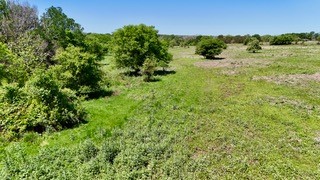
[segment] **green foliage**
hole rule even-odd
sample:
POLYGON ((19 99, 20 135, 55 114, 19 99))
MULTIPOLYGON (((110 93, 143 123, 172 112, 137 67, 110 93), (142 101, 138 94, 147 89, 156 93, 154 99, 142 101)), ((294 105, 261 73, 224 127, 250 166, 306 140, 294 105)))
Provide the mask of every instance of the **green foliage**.
POLYGON ((255 35, 251 35, 253 36, 251 37, 257 39, 260 43, 262 41, 262 37, 258 34, 253 34, 255 35))
POLYGON ((13 53, 9 49, 6 45, 0 42, 0 71, 2 75, 0 79, 4 79, 9 83, 10 83, 14 82, 20 84, 18 85, 23 85, 27 79, 28 77, 28 73, 27 73, 25 65, 22 59, 18 57, 13 53))
POLYGON ((273 37, 270 41, 270 45, 288 45, 292 44, 293 40, 294 42, 294 37, 292 35, 284 34, 282 35, 273 37))
POLYGON ((8 8, 7 1, 5 0, 0 0, 0 19, 6 18, 4 17, 8 15, 8 13, 9 9, 8 8))
POLYGON ((260 43, 258 39, 254 38, 248 43, 248 46, 247 51, 255 53, 256 52, 259 50, 263 49, 262 48, 260 45, 260 43))
POLYGON ((7 43, 11 51, 19 57, 22 61, 26 71, 30 74, 31 74, 37 69, 45 69, 47 65, 46 62, 47 52, 46 54, 47 43, 38 35, 30 32, 28 33, 23 34, 17 38, 17 41, 7 43))
POLYGON ((148 59, 150 58, 146 59, 143 65, 142 69, 142 73, 145 77, 144 76, 144 81, 148 81, 147 82, 152 80, 154 74, 155 68, 156 70, 156 65, 157 65, 155 60, 153 59, 148 59))
POLYGON ((32 143, 16 142, 3 146, 0 150, 0 177, 4 179, 319 179, 318 167, 320 154, 319 143, 319 95, 320 85, 312 80, 294 85, 289 82, 283 85, 262 80, 252 80, 253 76, 257 77, 276 76, 281 78, 298 74, 311 75, 319 70, 319 46, 312 45, 304 46, 277 47, 265 49, 263 54, 253 54, 244 52, 242 45, 232 45, 225 53, 231 59, 239 62, 250 58, 250 65, 244 64, 242 68, 234 68, 234 64, 230 64, 225 67, 204 69, 194 66, 195 62, 202 64, 201 58, 192 56, 194 48, 184 48, 176 47, 170 50, 177 57, 171 66, 180 70, 172 76, 166 76, 163 81, 154 83, 134 84, 131 79, 123 79, 123 83, 130 86, 116 96, 83 102, 89 111, 89 123, 84 126, 59 133, 38 137, 37 141, 32 143), (230 74, 218 75, 222 72, 233 70, 238 75, 230 74), (295 57, 285 57, 282 52, 295 53, 295 57), (262 67, 264 71, 257 71, 266 60, 270 65, 262 67), (270 61, 270 57, 277 58, 277 61, 270 61), (105 130, 111 132, 104 135, 105 130))
POLYGON ((64 88, 68 88, 73 90, 81 94, 87 94, 101 90, 100 89, 100 85, 99 83, 102 79, 102 73, 99 67, 98 61, 99 59, 94 55, 89 53, 83 52, 81 48, 72 46, 70 46, 65 49, 66 50, 60 49, 55 57, 55 62, 58 64, 50 69, 53 71, 57 79, 61 82, 61 86, 64 88))
POLYGON ((49 73, 42 71, 36 71, 33 75, 26 83, 25 87, 20 87, 14 84, 9 84, 2 87, 0 98, 0 106, 2 110, 0 113, 0 125, 1 133, 10 138, 20 137, 24 132, 31 131, 41 132, 53 130, 59 130, 70 127, 71 127, 84 121, 85 113, 79 105, 79 102, 76 96, 71 91, 66 89, 64 90, 60 89, 57 83, 49 73))
POLYGON ((143 65, 147 58, 152 58, 158 62, 162 61, 168 64, 172 60, 172 56, 168 52, 167 48, 159 39, 157 33, 159 32, 152 26, 147 26, 143 24, 138 25, 129 25, 117 30, 113 35, 113 44, 112 46, 115 60, 118 67, 127 68, 131 68, 135 70, 139 70, 143 65))
POLYGON ((96 58, 102 59, 108 52, 109 48, 109 44, 111 40, 111 35, 109 34, 87 34, 84 41, 84 47, 85 51, 89 53, 94 54, 98 57, 96 58))
POLYGON ((38 32, 41 36, 41 37, 47 41, 49 46, 49 50, 54 50, 59 47, 66 48, 70 44, 74 45, 75 46, 83 46, 83 44, 85 36, 82 31, 83 31, 83 29, 80 24, 76 23, 74 19, 70 18, 65 14, 63 12, 61 8, 59 7, 51 7, 47 9, 47 10, 41 17, 40 22, 40 26, 38 30, 38 32))
POLYGON ((196 48, 196 54, 202 55, 203 56, 207 59, 214 59, 215 57, 216 56, 222 53, 223 49, 226 49, 227 47, 227 45, 222 41, 218 39, 211 38, 207 38, 202 40, 201 40, 198 44, 196 48))

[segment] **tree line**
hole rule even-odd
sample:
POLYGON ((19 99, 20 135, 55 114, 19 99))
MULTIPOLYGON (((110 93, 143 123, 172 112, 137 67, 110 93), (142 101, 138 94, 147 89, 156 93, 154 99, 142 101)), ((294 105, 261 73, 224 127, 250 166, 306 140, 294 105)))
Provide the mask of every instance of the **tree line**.
POLYGON ((195 46, 203 39, 205 39, 209 37, 213 37, 222 41, 227 44, 242 44, 247 45, 249 41, 250 42, 252 38, 255 38, 259 40, 259 42, 264 43, 269 43, 272 45, 276 45, 297 43, 301 42, 302 43, 306 41, 316 41, 320 42, 320 33, 316 33, 312 31, 313 32, 305 33, 289 33, 278 35, 261 35, 257 34, 249 35, 225 35, 211 36, 199 35, 195 36, 179 35, 160 35, 160 37, 167 45, 171 47, 178 46, 182 47, 195 46))

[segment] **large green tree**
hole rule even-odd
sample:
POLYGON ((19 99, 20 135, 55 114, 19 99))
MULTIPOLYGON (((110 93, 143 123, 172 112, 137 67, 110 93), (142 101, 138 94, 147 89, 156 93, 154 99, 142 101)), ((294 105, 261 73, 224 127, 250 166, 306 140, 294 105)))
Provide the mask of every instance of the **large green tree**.
POLYGON ((83 46, 85 36, 83 32, 83 29, 80 24, 76 23, 74 19, 70 18, 63 12, 62 8, 58 7, 51 7, 40 17, 40 25, 38 29, 38 33, 40 34, 43 39, 45 39, 48 44, 47 49, 48 54, 47 61, 52 64, 51 59, 55 54, 56 50, 61 47, 65 48, 69 46, 69 44, 76 46, 83 46))
POLYGON ((113 41, 112 48, 116 62, 117 66, 120 67, 129 68, 133 69, 137 71, 141 69, 144 63, 148 58, 153 59, 158 63, 164 63, 168 64, 172 59, 172 55, 168 53, 168 49, 159 39, 158 35, 158 31, 152 26, 147 26, 143 24, 138 25, 131 25, 125 26, 113 33, 113 41))

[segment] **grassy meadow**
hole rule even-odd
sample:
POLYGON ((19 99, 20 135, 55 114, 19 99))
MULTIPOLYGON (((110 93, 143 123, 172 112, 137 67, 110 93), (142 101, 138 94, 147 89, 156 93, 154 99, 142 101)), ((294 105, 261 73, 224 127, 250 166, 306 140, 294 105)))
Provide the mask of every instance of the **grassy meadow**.
POLYGON ((244 45, 231 45, 215 60, 206 60, 194 53, 195 47, 184 48, 178 47, 169 49, 174 58, 167 72, 157 71, 155 82, 145 83, 142 77, 129 76, 113 67, 112 58, 108 56, 102 63, 108 83, 112 85, 110 89, 110 96, 83 102, 83 105, 88 113, 88 122, 75 128, 51 134, 41 134, 29 133, 18 142, 8 142, 0 137, 0 178, 9 179, 175 179, 320 179, 320 173, 320 59, 320 46, 315 44, 276 46, 263 45, 263 50, 256 53, 248 53, 244 45))

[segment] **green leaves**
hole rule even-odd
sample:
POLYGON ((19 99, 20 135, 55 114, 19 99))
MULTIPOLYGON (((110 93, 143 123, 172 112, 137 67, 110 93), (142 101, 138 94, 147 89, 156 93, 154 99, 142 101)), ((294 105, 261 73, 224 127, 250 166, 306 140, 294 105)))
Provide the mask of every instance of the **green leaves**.
POLYGON ((214 59, 216 55, 218 55, 222 53, 223 49, 226 49, 227 47, 227 45, 222 41, 218 39, 210 38, 203 38, 198 44, 196 48, 196 54, 202 55, 203 56, 207 59, 214 59))
POLYGON ((7 85, 1 88, 0 95, 0 106, 1 110, 0 115, 0 128, 5 136, 10 136, 7 138, 15 138, 20 137, 24 132, 31 131, 41 132, 49 130, 60 130, 67 127, 71 127, 83 121, 85 117, 85 114, 82 108, 80 107, 78 98, 69 92, 62 90, 49 72, 40 71, 36 71, 26 83, 26 85, 21 88, 14 84, 7 85))
POLYGON ((117 66, 123 68, 130 68, 135 70, 139 70, 143 65, 147 58, 154 58, 157 62, 162 61, 168 64, 172 60, 172 56, 168 53, 167 47, 159 40, 158 35, 158 31, 152 26, 147 26, 143 24, 138 25, 131 25, 125 26, 121 29, 118 29, 113 35, 113 51, 117 66))
POLYGON ((255 53, 257 51, 262 49, 262 46, 261 48, 260 43, 258 39, 254 38, 252 38, 250 42, 249 41, 247 51, 255 53))
POLYGON ((291 35, 287 34, 283 34, 283 35, 273 37, 270 41, 270 45, 288 45, 292 44, 293 40, 294 42, 294 37, 291 35))
POLYGON ((92 92, 99 91, 100 87, 99 83, 102 79, 102 73, 99 67, 98 60, 96 56, 82 51, 80 47, 69 46, 64 50, 60 49, 55 57, 55 62, 56 60, 57 65, 51 69, 56 76, 57 79, 62 83, 62 87, 71 89, 81 94, 86 94, 92 92))
POLYGON ((59 7, 50 7, 42 16, 40 20, 39 34, 54 48, 56 46, 60 47, 65 48, 70 44, 77 46, 82 45, 84 38, 83 29, 80 24, 76 23, 74 19, 70 18, 65 14, 63 12, 61 8, 59 7))

